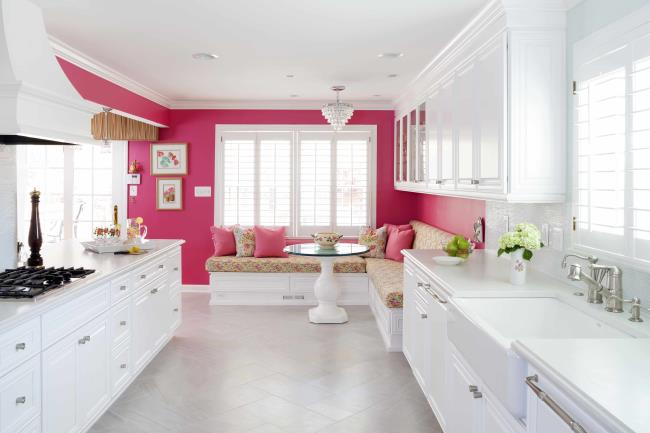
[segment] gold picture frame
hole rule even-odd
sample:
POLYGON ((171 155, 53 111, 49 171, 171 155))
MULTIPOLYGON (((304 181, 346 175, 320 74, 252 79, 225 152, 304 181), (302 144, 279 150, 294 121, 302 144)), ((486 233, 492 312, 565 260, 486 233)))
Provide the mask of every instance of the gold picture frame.
POLYGON ((188 142, 153 142, 150 146, 150 174, 153 176, 184 176, 188 174, 188 142))
POLYGON ((183 178, 179 177, 160 177, 156 179, 156 210, 183 210, 183 178))

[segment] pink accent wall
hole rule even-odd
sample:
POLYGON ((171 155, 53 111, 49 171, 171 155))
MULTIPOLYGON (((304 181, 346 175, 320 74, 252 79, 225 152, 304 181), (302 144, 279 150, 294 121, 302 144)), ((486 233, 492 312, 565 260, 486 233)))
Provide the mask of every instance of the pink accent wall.
POLYGON ((63 59, 57 57, 58 62, 66 75, 75 88, 84 99, 127 113, 167 126, 169 125, 169 109, 152 101, 134 93, 71 63, 63 59))
MULTIPOLYGON (((199 198, 193 196, 194 186, 211 186, 214 195, 215 124, 326 124, 319 110, 170 110, 169 129, 160 129, 160 141, 183 141, 189 143, 189 173, 183 179, 184 207, 183 211, 155 211, 155 177, 149 176, 149 142, 129 142, 129 161, 136 159, 142 163, 144 169, 137 197, 129 202, 128 217, 142 216, 149 230, 148 236, 152 238, 181 238, 187 241, 183 248, 183 279, 185 284, 208 284, 208 276, 204 269, 204 262, 211 255, 213 248, 208 230, 214 220, 214 208, 213 197, 199 198)), ((378 226, 388 223, 406 223, 415 216, 419 194, 395 191, 393 187, 393 129, 394 111, 357 110, 349 124, 377 125, 377 207, 376 222, 378 226)))
MULTIPOLYGON (((479 216, 485 219, 485 201, 461 198, 442 196, 421 194, 416 201, 416 211, 414 214, 417 219, 451 233, 464 235, 471 238, 473 235, 473 225, 475 221, 479 216)), ((477 246, 483 248, 482 243, 477 246)))

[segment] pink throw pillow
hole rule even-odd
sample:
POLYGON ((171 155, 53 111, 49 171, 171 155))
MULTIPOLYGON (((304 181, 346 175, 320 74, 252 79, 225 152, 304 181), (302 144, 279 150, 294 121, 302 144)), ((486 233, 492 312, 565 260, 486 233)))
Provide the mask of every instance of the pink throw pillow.
POLYGON ((390 233, 395 230, 400 231, 409 230, 413 227, 409 224, 398 225, 390 224, 385 224, 384 227, 385 227, 388 234, 390 237, 390 233))
POLYGON ((415 235, 415 231, 412 229, 407 230, 394 230, 390 233, 386 247, 385 258, 399 262, 403 262, 404 259, 401 253, 401 249, 408 249, 412 248, 415 235))
POLYGON ((210 228, 214 245, 214 256, 228 256, 236 254, 236 247, 234 234, 232 229, 225 227, 218 227, 214 226, 210 228))
POLYGON ((255 244, 254 257, 258 258, 269 257, 287 257, 283 250, 286 245, 285 236, 285 228, 273 229, 255 226, 254 228, 255 234, 255 244))

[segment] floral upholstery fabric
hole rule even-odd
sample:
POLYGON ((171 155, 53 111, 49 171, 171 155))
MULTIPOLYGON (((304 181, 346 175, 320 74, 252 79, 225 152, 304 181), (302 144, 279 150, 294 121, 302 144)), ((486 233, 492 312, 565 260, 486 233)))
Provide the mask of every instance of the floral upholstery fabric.
POLYGON ((385 259, 366 258, 366 271, 381 299, 388 308, 402 308, 403 302, 403 263, 385 259))
POLYGON ((369 252, 362 255, 360 257, 377 258, 382 259, 384 257, 387 239, 387 231, 385 227, 374 229, 370 227, 361 228, 359 235, 359 244, 367 246, 371 249, 369 252))
POLYGON ((416 220, 412 220, 410 223, 416 233, 413 245, 413 249, 441 249, 452 239, 454 235, 437 228, 416 220))
MULTIPOLYGON (((270 258, 239 257, 233 256, 224 256, 222 257, 211 257, 206 262, 205 267, 208 272, 242 272, 265 273, 320 273, 320 264, 318 259, 306 257, 270 258)), ((334 262, 334 272, 339 273, 362 273, 366 272, 366 264, 363 258, 357 257, 348 257, 339 259, 334 262)))
POLYGON ((233 229, 235 239, 236 249, 236 257, 251 257, 254 255, 255 247, 255 232, 253 228, 246 228, 239 226, 235 226, 233 229))

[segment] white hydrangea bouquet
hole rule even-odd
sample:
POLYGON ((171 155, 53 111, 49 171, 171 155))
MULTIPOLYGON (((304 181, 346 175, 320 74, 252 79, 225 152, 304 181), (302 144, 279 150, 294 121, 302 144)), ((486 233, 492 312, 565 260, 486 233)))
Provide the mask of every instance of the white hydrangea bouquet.
POLYGON ((498 257, 505 253, 511 254, 511 264, 510 281, 514 284, 524 284, 526 277, 526 261, 530 261, 533 256, 533 252, 545 246, 541 241, 541 236, 539 230, 534 224, 528 223, 520 223, 515 226, 514 231, 508 232, 502 235, 499 240, 498 257))

